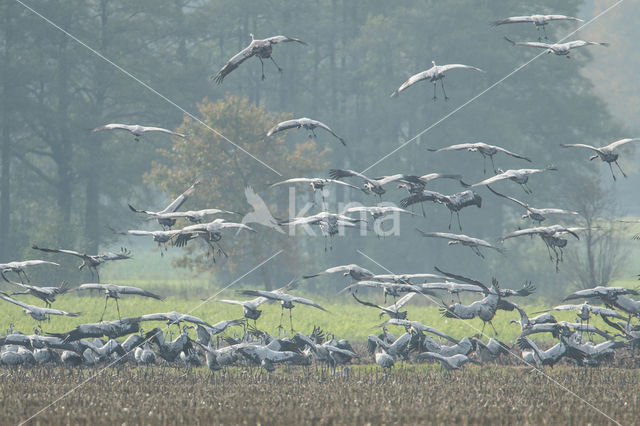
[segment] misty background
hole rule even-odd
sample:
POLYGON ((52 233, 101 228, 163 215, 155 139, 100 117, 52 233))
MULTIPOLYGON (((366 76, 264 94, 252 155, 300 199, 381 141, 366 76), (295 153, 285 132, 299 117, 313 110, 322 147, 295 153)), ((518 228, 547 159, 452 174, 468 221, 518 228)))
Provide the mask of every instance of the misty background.
MULTIPOLYGON (((159 211, 198 178, 203 182, 181 210, 220 208, 246 213, 251 210, 243 194, 247 184, 265 199, 276 216, 288 215, 288 189, 268 189, 269 184, 293 177, 326 177, 329 168, 365 169, 536 55, 540 50, 509 45, 504 36, 520 41, 538 39, 533 23, 490 27, 491 20, 532 13, 560 13, 588 20, 616 2, 608 0, 516 2, 476 1, 354 1, 342 0, 264 1, 245 0, 32 1, 29 6, 280 172, 281 177, 185 115, 175 107, 19 4, 8 0, 0 5, 0 262, 37 258, 57 260, 66 267, 29 272, 34 282, 88 282, 89 275, 75 271, 76 260, 32 251, 31 246, 66 248, 92 253, 130 248, 135 258, 105 267, 101 280, 136 284, 186 297, 222 287, 283 248, 284 252, 240 284, 276 288, 295 277, 335 265, 356 263, 376 273, 386 272, 358 251, 396 273, 433 272, 434 266, 487 281, 495 275, 505 287, 518 287, 525 281, 534 281, 541 297, 565 292, 568 287, 605 285, 615 280, 633 280, 637 272, 638 244, 630 239, 639 229, 615 221, 619 218, 640 216, 638 154, 632 143, 621 149, 621 166, 630 177, 613 182, 608 166, 598 160, 589 163, 587 150, 560 148, 560 143, 584 143, 600 147, 620 138, 640 136, 640 83, 637 78, 640 56, 637 47, 640 4, 626 1, 568 39, 611 42, 611 47, 586 47, 571 53, 571 59, 546 54, 366 172, 371 177, 394 174, 461 173, 467 183, 484 179, 480 154, 463 152, 430 153, 427 149, 480 140, 532 158, 533 164, 498 154, 493 158, 500 169, 556 167, 560 170, 531 177, 532 196, 510 181, 497 184, 495 189, 536 206, 580 210, 587 218, 550 217, 542 225, 591 226, 592 238, 570 239, 558 274, 540 238, 506 240, 505 256, 485 250, 484 261, 467 248, 417 236, 416 230, 447 231, 449 212, 443 205, 425 204, 426 216, 401 217, 401 235, 383 239, 346 230, 325 253, 323 237, 288 237, 256 224, 257 235, 226 233, 221 243, 231 257, 216 256, 216 264, 200 242, 164 252, 148 239, 115 235, 110 229, 160 229, 159 225, 132 213, 126 205, 159 211), (258 39, 281 34, 305 40, 307 46, 292 43, 275 45, 272 56, 283 69, 282 75, 265 59, 265 81, 260 80, 260 63, 255 57, 246 61, 218 86, 209 78, 250 42, 250 32, 258 39), (461 63, 480 67, 485 73, 453 69, 444 80, 449 100, 445 103, 440 87, 434 103, 432 83, 422 81, 394 98, 388 96, 410 76, 431 66, 432 59, 438 64, 461 63), (310 141, 305 130, 290 131, 271 142, 262 137, 271 126, 288 117, 309 117, 324 122, 347 141, 347 148, 322 130, 310 141), (92 128, 112 122, 158 126, 186 132, 185 141, 153 134, 136 141, 126 132, 89 133, 92 128)), ((530 223, 519 219, 524 210, 481 187, 482 208, 469 207, 461 211, 462 233, 490 241, 530 223)), ((330 187, 329 209, 351 200, 374 206, 379 199, 356 191, 330 187)), ((306 290, 331 295, 347 281, 340 276, 309 282, 306 290)), ((551 42, 577 29, 578 23, 553 22, 546 27, 551 42)), ((441 180, 432 183, 426 188, 450 195, 464 190, 457 181, 441 180)), ((407 193, 390 185, 381 200, 399 202, 407 193)), ((296 187, 299 207, 313 198, 306 186, 296 187)), ((455 216, 450 232, 458 232, 455 216)))

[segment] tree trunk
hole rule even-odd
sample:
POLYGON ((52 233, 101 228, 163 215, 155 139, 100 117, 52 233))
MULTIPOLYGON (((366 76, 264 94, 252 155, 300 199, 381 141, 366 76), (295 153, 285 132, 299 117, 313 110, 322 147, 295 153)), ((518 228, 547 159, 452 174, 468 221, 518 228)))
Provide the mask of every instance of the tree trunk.
POLYGON ((3 81, 2 102, 2 136, 1 159, 0 168, 1 172, 0 179, 0 262, 8 261, 9 252, 11 209, 11 181, 10 177, 11 171, 11 129, 10 131, 11 118, 10 93, 12 89, 10 67, 10 53, 12 42, 12 35, 9 9, 14 5, 7 3, 3 14, 4 39, 5 49, 2 62, 2 77, 3 81))

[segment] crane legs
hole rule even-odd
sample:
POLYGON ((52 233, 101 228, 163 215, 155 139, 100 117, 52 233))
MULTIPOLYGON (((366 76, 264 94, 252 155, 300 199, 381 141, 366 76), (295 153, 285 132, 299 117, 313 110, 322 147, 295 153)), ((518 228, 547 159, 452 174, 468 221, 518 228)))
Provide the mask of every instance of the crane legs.
POLYGON ((262 75, 261 76, 261 80, 265 81, 264 68, 264 64, 262 58, 258 56, 259 59, 261 63, 261 71, 262 75))
POLYGON ((615 163, 618 167, 620 171, 625 178, 627 178, 627 176, 620 166, 618 162, 617 161, 616 159, 615 163))
POLYGON ((496 170, 493 158, 493 155, 490 155, 490 158, 494 172, 495 174, 496 172, 496 170))
POLYGON ((441 80, 441 86, 444 96, 445 101, 447 101, 449 99, 447 95, 446 94, 444 86, 444 81, 441 77, 440 82, 441 80))
POLYGON ((105 302, 103 311, 101 316, 99 322, 102 322, 104 315, 106 311, 108 299, 109 299, 108 295, 106 296, 105 297, 105 302))
MULTIPOLYGON (((281 67, 280 68, 278 64, 277 64, 273 58, 273 57, 270 56, 270 58, 273 63, 276 67, 280 74, 281 73, 283 72, 283 71, 281 67)), ((315 137, 315 134, 314 135, 315 137)))
POLYGON ((436 91, 436 87, 437 85, 435 81, 433 84, 434 93, 433 96, 433 98, 432 98, 434 102, 437 100, 436 91))

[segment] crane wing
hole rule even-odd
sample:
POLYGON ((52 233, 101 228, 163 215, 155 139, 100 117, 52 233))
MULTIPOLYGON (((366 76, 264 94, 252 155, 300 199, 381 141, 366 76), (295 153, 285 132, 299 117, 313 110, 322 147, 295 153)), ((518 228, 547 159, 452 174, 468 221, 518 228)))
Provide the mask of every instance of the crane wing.
POLYGON ((280 43, 283 42, 296 42, 305 45, 307 45, 307 43, 299 39, 291 37, 280 35, 276 35, 278 36, 273 36, 266 39, 269 43, 274 44, 280 43))
POLYGON ((560 144, 560 146, 565 147, 575 147, 586 148, 595 151, 599 153, 602 153, 602 151, 598 148, 588 145, 584 144, 560 144))
POLYGON ((481 72, 485 72, 482 69, 472 66, 461 64, 447 64, 438 67, 440 72, 445 72, 452 69, 469 69, 481 72))
POLYGON ((335 137, 346 147, 346 143, 343 138, 339 136, 330 128, 325 124, 319 121, 313 120, 312 120, 314 125, 323 129, 327 131, 335 137))
POLYGON ((494 194, 504 198, 510 200, 523 207, 526 209, 528 208, 528 205, 514 198, 500 193, 494 190, 488 185, 487 184, 487 188, 494 194))
POLYGON ((639 141, 640 139, 640 138, 624 138, 626 139, 621 139, 614 142, 608 145, 607 146, 608 149, 614 149, 625 144, 630 142, 639 141))
POLYGON ((497 26, 507 24, 517 23, 528 22, 532 22, 534 21, 532 16, 513 16, 515 17, 511 17, 495 21, 494 21, 490 24, 493 26, 497 26))
POLYGON ((224 78, 239 66, 243 62, 253 56, 255 53, 250 43, 250 45, 245 48, 230 59, 226 62, 224 66, 220 69, 216 75, 211 77, 217 84, 221 84, 224 78))
POLYGON ((109 124, 97 127, 91 130, 92 133, 105 130, 126 130, 131 132, 134 126, 130 125, 116 123, 112 123, 110 124, 109 124))
POLYGON ((175 212, 179 208, 180 208, 187 199, 195 190, 195 187, 201 183, 197 180, 185 191, 164 209, 158 213, 162 213, 175 212))
POLYGON ((61 249, 56 249, 42 248, 35 245, 33 245, 32 248, 38 250, 46 252, 67 254, 83 258, 88 257, 87 255, 82 253, 71 250, 61 249))
POLYGON ((410 77, 397 89, 391 94, 391 98, 396 96, 407 88, 418 82, 423 80, 432 78, 434 71, 434 66, 428 70, 418 73, 410 77))
POLYGON ((456 144, 449 146, 437 149, 430 148, 427 150, 433 152, 450 151, 459 150, 463 150, 471 148, 475 148, 477 144, 471 143, 465 143, 461 144, 456 144))
POLYGON ((516 42, 506 37, 504 37, 505 39, 513 45, 519 45, 524 46, 541 48, 550 49, 552 45, 547 43, 539 42, 516 42))
POLYGON ((609 46, 609 43, 603 42, 593 42, 581 40, 577 40, 569 42, 567 44, 570 48, 574 48, 581 47, 589 45, 601 45, 607 47, 609 46))
POLYGON ((295 302, 303 304, 317 308, 323 311, 328 312, 327 310, 314 302, 308 299, 307 299, 300 297, 294 297, 291 299, 295 302))
POLYGON ((526 157, 516 153, 510 151, 498 146, 493 146, 496 150, 501 152, 512 157, 525 160, 525 161, 532 162, 532 160, 526 157))
POLYGON ((269 137, 275 133, 286 130, 294 128, 300 128, 302 125, 299 119, 294 119, 285 121, 279 123, 273 127, 267 132, 266 136, 269 137))
POLYGON ((159 132, 172 135, 177 136, 184 138, 185 138, 185 135, 180 133, 174 132, 167 129, 162 128, 158 127, 153 127, 143 126, 143 132, 159 132))
POLYGON ((546 15, 545 14, 544 19, 548 21, 557 20, 569 20, 581 22, 585 22, 581 19, 564 15, 546 15))

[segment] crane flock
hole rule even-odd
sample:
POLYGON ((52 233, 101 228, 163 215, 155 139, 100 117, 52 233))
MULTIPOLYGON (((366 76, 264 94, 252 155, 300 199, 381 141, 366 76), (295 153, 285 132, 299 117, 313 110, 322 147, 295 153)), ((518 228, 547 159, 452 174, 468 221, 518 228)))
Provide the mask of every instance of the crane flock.
MULTIPOLYGON (((531 366, 554 365, 564 357, 581 366, 600 366, 622 348, 635 348, 640 337, 640 325, 632 324, 632 319, 640 317, 640 302, 631 297, 640 295, 635 289, 597 286, 567 295, 562 301, 578 300, 583 303, 555 305, 531 318, 512 298, 526 298, 535 292, 535 286, 527 281, 518 291, 502 287, 496 277, 489 284, 448 271, 376 274, 356 264, 339 265, 296 279, 276 290, 244 289, 238 293, 252 300, 209 299, 205 301, 242 306, 242 317, 212 324, 189 313, 170 312, 150 313, 134 317, 121 317, 119 303, 122 296, 146 297, 162 301, 164 297, 141 288, 99 282, 98 267, 108 261, 133 259, 130 251, 122 248, 120 253, 108 252, 94 255, 68 249, 44 248, 33 244, 33 249, 52 256, 69 255, 82 259, 79 271, 86 267, 97 280, 71 288, 66 282, 54 287, 31 285, 24 269, 61 265, 51 260, 26 260, 0 264, 0 274, 6 282, 22 291, 0 293, 0 300, 20 307, 38 323, 28 335, 10 327, 0 341, 0 365, 9 366, 60 363, 70 366, 122 363, 149 365, 161 362, 190 367, 205 365, 214 372, 235 365, 252 365, 272 372, 277 364, 298 365, 304 369, 315 362, 335 370, 337 366, 370 359, 384 369, 392 368, 397 361, 438 362, 447 371, 460 369, 467 363, 479 364, 490 363, 502 356, 515 355, 531 366), (386 321, 378 325, 382 333, 368 335, 366 350, 356 350, 351 343, 315 326, 309 335, 294 331, 292 309, 298 304, 332 314, 315 301, 293 294, 303 281, 338 273, 351 279, 339 293, 349 292, 357 304, 375 309, 386 321), (80 324, 66 332, 44 332, 43 324, 52 314, 79 318, 87 314, 51 308, 57 299, 72 292, 98 290, 105 295, 105 306, 98 322, 80 324), (463 321, 479 318, 485 325, 474 335, 458 339, 414 319, 408 307, 412 301, 426 298, 437 304, 443 317, 463 321), (514 313, 510 323, 519 325, 521 333, 512 345, 499 341, 493 322, 499 310, 514 313), (278 337, 257 328, 263 304, 280 303, 281 312, 278 337), (365 300, 358 290, 373 289, 394 300, 389 306, 365 300), (543 351, 529 336, 548 333, 557 344, 543 351), (103 321, 109 298, 115 299, 118 320, 103 321), (575 311, 577 322, 558 321, 551 312, 575 311), (11 296, 33 295, 47 306, 39 308, 11 296), (157 327, 146 331, 140 326, 147 322, 166 322, 164 330, 157 327), (589 322, 596 315, 603 319, 608 329, 600 329, 589 322), (289 336, 283 324, 284 310, 289 310, 289 336), (487 323, 496 337, 483 341, 487 323), (222 334, 236 327, 243 327, 232 336, 222 334), (387 330, 392 327, 403 333, 397 338, 387 330), (451 295, 450 304, 441 299, 444 293, 451 295), (605 341, 596 345, 594 335, 605 341), (173 339, 173 326, 177 327, 177 337, 173 339), (20 282, 9 279, 14 273, 20 282)), ((573 216, 580 213, 560 208, 538 209, 488 186, 508 179, 520 185, 527 195, 533 192, 527 183, 532 175, 558 170, 554 167, 503 170, 495 166, 494 155, 500 153, 532 163, 532 159, 499 146, 476 142, 456 144, 428 151, 437 152, 465 150, 482 154, 486 175, 486 156, 490 159, 495 175, 473 184, 466 184, 459 173, 427 173, 421 176, 399 173, 372 178, 355 170, 331 168, 327 177, 297 177, 270 184, 274 186, 303 183, 323 193, 328 184, 352 188, 382 198, 394 182, 410 194, 399 202, 400 207, 379 205, 350 207, 336 214, 325 210, 315 214, 285 219, 263 219, 262 224, 282 232, 283 226, 318 225, 327 236, 334 237, 344 227, 356 227, 369 219, 355 218, 353 214, 369 215, 374 222, 390 214, 416 215, 405 208, 426 201, 444 205, 450 210, 450 226, 455 212, 461 229, 459 212, 467 206, 482 207, 483 198, 471 188, 450 196, 424 188, 436 179, 452 179, 469 188, 485 187, 496 196, 512 201, 526 210, 522 217, 530 219, 538 226, 511 231, 491 242, 462 234, 417 230, 422 237, 448 239, 448 245, 465 245, 483 259, 482 247, 506 255, 502 242, 522 235, 540 235, 557 270, 568 242, 567 234, 579 240, 583 228, 560 225, 540 226, 549 214, 573 216), (342 181, 347 178, 361 179, 361 187, 342 181)), ((198 180, 164 209, 157 211, 138 209, 128 204, 131 211, 158 222, 162 230, 153 231, 135 230, 113 231, 121 235, 150 236, 159 244, 183 247, 195 239, 203 239, 212 251, 227 254, 219 244, 230 229, 257 233, 245 215, 241 223, 218 218, 205 222, 209 216, 239 214, 212 207, 186 211, 178 210, 197 189, 198 180), (181 219, 193 224, 171 230, 181 219)), ((261 79, 265 79, 263 59, 270 59, 279 71, 283 72, 272 56, 273 46, 280 43, 308 44, 300 39, 279 35, 260 40, 251 35, 250 44, 226 62, 213 78, 219 84, 246 60, 254 56, 261 61, 261 79)), ((564 15, 514 16, 493 22, 494 26, 525 22, 535 23, 539 35, 538 42, 517 42, 505 37, 512 45, 543 48, 549 53, 569 57, 570 49, 605 43, 577 40, 564 43, 541 43, 540 28, 547 40, 546 26, 553 20, 583 21, 564 15)), ((439 80, 445 100, 444 76, 453 68, 485 72, 478 67, 460 64, 437 65, 432 60, 432 68, 409 77, 391 96, 395 97, 422 79, 432 82, 436 101, 436 85, 439 80)), ((316 128, 324 129, 346 146, 345 140, 322 122, 304 117, 277 123, 265 132, 266 137, 290 129, 306 128, 314 138, 316 128)), ((584 144, 561 144, 565 147, 587 148, 610 166, 614 181, 613 162, 627 178, 617 161, 620 155, 614 149, 640 138, 626 138, 599 148, 584 144)), ((162 133, 181 138, 189 137, 164 128, 111 123, 91 131, 124 130, 133 134, 136 140, 148 133, 162 133)), ((244 191, 256 217, 263 215, 266 205, 250 187, 244 191)))

